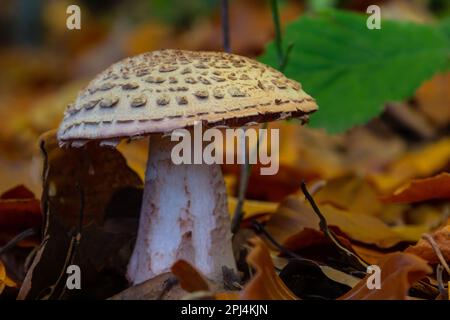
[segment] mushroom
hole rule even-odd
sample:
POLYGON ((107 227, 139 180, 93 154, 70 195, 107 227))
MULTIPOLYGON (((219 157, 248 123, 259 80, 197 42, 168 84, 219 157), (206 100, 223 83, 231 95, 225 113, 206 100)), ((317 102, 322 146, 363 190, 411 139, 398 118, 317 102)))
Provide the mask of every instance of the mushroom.
POLYGON ((176 129, 191 128, 199 121, 210 127, 221 126, 238 127, 244 125, 294 117, 305 119, 317 109, 315 101, 301 89, 300 84, 287 78, 277 70, 246 57, 220 52, 198 52, 178 50, 162 50, 143 54, 120 61, 99 74, 78 96, 75 102, 67 108, 58 132, 58 139, 61 146, 79 147, 92 140, 96 140, 102 145, 114 146, 123 138, 136 138, 150 135, 150 143, 142 205, 138 233, 133 253, 128 266, 127 275, 130 281, 136 284, 169 271, 174 262, 180 259, 187 260, 212 280, 221 280, 223 267, 236 269, 231 244, 231 235, 226 192, 220 164, 185 164, 175 165, 171 160, 171 150, 175 143, 164 135, 176 129))

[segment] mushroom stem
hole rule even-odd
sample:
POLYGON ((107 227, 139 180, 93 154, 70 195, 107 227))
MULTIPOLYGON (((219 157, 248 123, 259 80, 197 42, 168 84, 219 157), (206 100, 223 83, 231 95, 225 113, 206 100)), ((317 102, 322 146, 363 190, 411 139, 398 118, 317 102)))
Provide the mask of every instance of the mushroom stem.
POLYGON ((216 164, 185 164, 175 165, 171 159, 171 151, 173 146, 179 142, 170 142, 170 137, 154 134, 151 139, 146 171, 144 192, 137 239, 133 253, 128 266, 128 278, 133 284, 137 284, 163 273, 169 272, 172 265, 179 259, 183 259, 194 265, 199 271, 212 280, 222 281, 222 266, 236 270, 231 243, 230 220, 228 211, 226 190, 220 166, 216 164))

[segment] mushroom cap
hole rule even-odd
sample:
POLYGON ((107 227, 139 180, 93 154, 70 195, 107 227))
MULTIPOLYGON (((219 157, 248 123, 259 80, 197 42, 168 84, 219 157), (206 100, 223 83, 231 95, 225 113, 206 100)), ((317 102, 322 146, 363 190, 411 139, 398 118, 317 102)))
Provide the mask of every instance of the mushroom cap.
POLYGON ((114 64, 96 76, 79 94, 75 102, 68 106, 58 132, 58 139, 61 144, 72 142, 81 142, 94 139, 103 140, 138 137, 157 132, 169 132, 175 129, 189 127, 200 121, 209 126, 227 126, 232 127, 293 117, 304 117, 318 109, 314 99, 303 91, 300 84, 285 77, 281 72, 249 58, 222 52, 199 52, 167 49, 143 54, 125 59, 114 64))

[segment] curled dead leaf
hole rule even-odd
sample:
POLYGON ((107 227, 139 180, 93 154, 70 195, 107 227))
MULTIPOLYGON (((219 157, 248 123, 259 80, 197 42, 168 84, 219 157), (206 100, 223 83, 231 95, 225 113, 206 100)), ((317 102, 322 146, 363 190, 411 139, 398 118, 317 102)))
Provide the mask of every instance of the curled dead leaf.
POLYGON ((446 137, 433 143, 431 143, 419 149, 404 155, 394 162, 390 164, 384 172, 380 173, 370 174, 370 181, 374 182, 378 190, 384 193, 393 192, 391 191, 411 179, 421 177, 428 177, 446 166, 450 158, 450 138, 446 137))
MULTIPOLYGON (((417 244, 406 249, 405 252, 418 256, 425 260, 431 264, 435 264, 439 263, 439 260, 429 241, 422 239, 417 242, 417 244)), ((442 253, 443 256, 446 261, 450 261, 450 225, 448 225, 434 232, 432 236, 442 253)))
POLYGON ((433 272, 424 260, 411 254, 398 252, 385 255, 377 264, 381 271, 381 288, 376 290, 368 288, 367 283, 372 274, 369 274, 347 293, 338 299, 342 300, 406 300, 408 297, 408 291, 414 283, 421 279, 427 274, 433 272))
POLYGON ((172 273, 177 277, 180 283, 181 288, 188 292, 205 291, 209 291, 209 285, 207 280, 190 264, 184 260, 178 260, 171 268, 172 273))
POLYGON ((246 285, 240 294, 240 298, 244 300, 296 300, 298 299, 287 287, 276 273, 270 255, 268 247, 265 244, 260 238, 254 238, 249 241, 254 246, 247 257, 247 261, 251 267, 255 269, 256 273, 246 285))
POLYGON ((395 190, 393 194, 381 198, 386 202, 397 203, 411 203, 425 201, 433 199, 450 199, 450 174, 446 172, 427 178, 413 180, 401 187, 395 190))
POLYGON ((124 274, 131 252, 135 236, 142 193, 140 190, 142 182, 137 174, 127 166, 125 158, 116 149, 101 147, 96 143, 89 144, 82 148, 59 148, 55 130, 42 135, 40 143, 44 165, 42 204, 45 212, 44 237, 24 280, 17 299, 61 299, 83 294, 84 297, 107 298, 123 289, 128 285, 124 274), (65 290, 65 281, 67 264, 78 264, 83 271, 82 290, 65 290))

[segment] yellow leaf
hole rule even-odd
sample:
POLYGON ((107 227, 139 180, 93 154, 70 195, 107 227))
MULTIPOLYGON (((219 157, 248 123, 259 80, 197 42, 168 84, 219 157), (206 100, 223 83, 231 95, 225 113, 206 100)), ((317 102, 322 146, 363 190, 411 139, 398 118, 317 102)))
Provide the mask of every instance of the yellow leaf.
POLYGON ((383 217, 387 211, 391 217, 401 215, 406 206, 395 205, 383 203, 379 198, 379 195, 377 191, 367 180, 362 177, 354 175, 348 175, 340 178, 333 179, 327 182, 325 186, 315 193, 314 198, 317 203, 328 204, 326 203, 332 204, 336 207, 358 214, 363 214, 383 217))
MULTIPOLYGON (((245 200, 243 207, 244 219, 248 219, 257 216, 261 214, 274 213, 278 207, 278 203, 261 201, 251 200, 245 200)), ((237 198, 233 197, 228 197, 228 203, 229 211, 231 216, 234 215, 235 210, 237 203, 237 198)))
POLYGON ((414 152, 406 154, 391 165, 388 168, 385 172, 377 174, 372 174, 370 178, 382 193, 388 193, 408 180, 414 178, 426 177, 430 176, 440 169, 444 168, 450 159, 450 138, 444 138, 432 144, 430 144, 414 152))
MULTIPOLYGON (((336 208, 330 204, 320 205, 321 211, 330 226, 336 226, 350 238, 363 243, 375 245, 382 248, 389 248, 404 240, 400 235, 395 232, 382 221, 375 217, 367 215, 359 214, 336 208)), ((308 204, 304 202, 302 197, 296 196, 290 196, 281 203, 276 213, 272 215, 270 220, 267 224, 267 229, 279 242, 284 243, 288 237, 299 232, 305 228, 309 228, 319 230, 319 219, 308 204)))
POLYGON ((398 234, 404 239, 407 241, 411 242, 415 242, 419 240, 423 234, 429 231, 430 227, 426 225, 403 225, 399 226, 395 226, 391 229, 398 234))
POLYGON ((0 294, 2 293, 6 286, 7 287, 16 287, 17 285, 14 281, 7 276, 6 270, 4 265, 0 259, 0 294))

